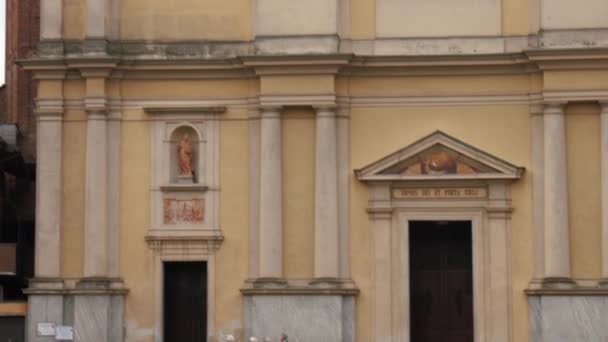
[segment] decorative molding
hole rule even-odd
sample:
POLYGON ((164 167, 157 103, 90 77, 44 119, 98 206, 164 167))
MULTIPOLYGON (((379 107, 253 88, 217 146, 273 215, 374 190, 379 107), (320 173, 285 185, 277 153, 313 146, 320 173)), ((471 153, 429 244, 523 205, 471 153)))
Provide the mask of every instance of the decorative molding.
POLYGON ((501 159, 476 148, 440 131, 436 131, 401 149, 392 153, 387 156, 364 167, 354 171, 360 181, 367 182, 373 181, 375 182, 382 181, 387 182, 396 181, 451 180, 514 180, 520 178, 525 169, 516 166, 501 159), (386 171, 413 157, 438 145, 447 148, 470 159, 475 162, 490 170, 486 172, 478 172, 467 174, 411 175, 392 173, 386 171))
POLYGON ((171 184, 161 185, 159 190, 167 192, 169 191, 182 192, 204 192, 210 189, 209 188, 208 186, 195 183, 191 184, 171 184))
POLYGON ((169 115, 176 114, 174 115, 189 114, 220 114, 226 112, 226 107, 216 106, 169 106, 167 107, 145 107, 143 108, 146 113, 152 115, 169 115))
POLYGON ((282 279, 272 278, 268 279, 264 278, 248 279, 240 291, 244 296, 263 295, 330 295, 353 296, 357 296, 360 291, 350 279, 334 279, 330 282, 324 282, 321 284, 314 283, 319 279, 282 279))
POLYGON ((217 231, 208 235, 203 235, 195 233, 177 236, 164 234, 160 235, 150 232, 145 239, 151 249, 156 253, 162 256, 182 256, 187 257, 212 255, 219 249, 224 239, 220 232, 217 231))

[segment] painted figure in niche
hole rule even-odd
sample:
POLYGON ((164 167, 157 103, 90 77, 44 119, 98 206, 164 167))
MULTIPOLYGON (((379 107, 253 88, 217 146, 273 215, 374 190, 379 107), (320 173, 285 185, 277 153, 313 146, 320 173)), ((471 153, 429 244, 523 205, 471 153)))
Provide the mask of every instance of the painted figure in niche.
POLYGON ((456 173, 456 160, 450 155, 444 151, 438 151, 428 155, 423 161, 423 169, 425 174, 435 175, 448 174, 452 174, 456 173))
POLYGON ((434 175, 457 174, 472 174, 480 172, 475 168, 460 160, 451 154, 445 151, 436 151, 420 158, 420 162, 415 163, 407 168, 404 173, 407 175, 434 175))
POLYGON ((193 153, 193 146, 190 140, 190 136, 188 133, 184 133, 181 140, 177 145, 178 159, 180 172, 180 176, 185 177, 192 177, 193 173, 192 161, 193 153))

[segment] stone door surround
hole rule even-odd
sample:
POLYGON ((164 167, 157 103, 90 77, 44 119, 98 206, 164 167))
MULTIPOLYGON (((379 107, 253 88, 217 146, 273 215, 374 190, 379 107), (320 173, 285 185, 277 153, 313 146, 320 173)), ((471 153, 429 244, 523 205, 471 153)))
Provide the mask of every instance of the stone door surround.
POLYGON ((511 272, 510 259, 511 203, 510 184, 521 177, 522 169, 470 146, 442 132, 437 131, 400 150, 365 167, 355 171, 358 178, 369 186, 369 212, 371 234, 372 286, 372 335, 375 341, 410 341, 409 264, 409 222, 424 220, 442 221, 459 220, 472 221, 474 328, 475 341, 511 341, 511 272))

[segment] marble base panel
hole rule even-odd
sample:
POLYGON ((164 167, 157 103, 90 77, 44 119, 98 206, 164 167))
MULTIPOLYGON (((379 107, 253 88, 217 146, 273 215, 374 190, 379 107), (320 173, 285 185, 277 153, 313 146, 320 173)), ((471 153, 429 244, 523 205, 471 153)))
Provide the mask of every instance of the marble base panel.
POLYGON ((29 299, 26 334, 26 342, 46 342, 55 341, 55 336, 37 336, 37 323, 52 323, 58 325, 74 326, 74 341, 83 342, 122 342, 124 338, 123 328, 124 312, 124 295, 109 295, 105 294, 95 295, 64 294, 60 295, 34 295, 30 294, 29 299))
POLYGON ((273 341, 277 341, 282 332, 287 334, 290 342, 355 342, 355 334, 354 320, 355 300, 353 296, 330 295, 253 295, 245 297, 245 338, 256 336, 261 342, 264 337, 270 337, 273 341))
POLYGON ((74 318, 75 341, 80 342, 107 342, 123 342, 123 300, 122 296, 93 295, 81 295, 75 297, 74 304, 74 318))
POLYGON ((529 297, 531 336, 531 342, 571 342, 575 341, 596 342, 603 342, 608 341, 608 296, 597 295, 593 296, 570 296, 541 295, 529 297))
POLYGON ((65 318, 66 314, 64 297, 61 295, 30 295, 28 299, 28 310, 26 322, 26 341, 31 342, 48 342, 55 341, 55 336, 37 336, 37 327, 38 323, 53 323, 57 325, 63 325, 67 324, 65 318))

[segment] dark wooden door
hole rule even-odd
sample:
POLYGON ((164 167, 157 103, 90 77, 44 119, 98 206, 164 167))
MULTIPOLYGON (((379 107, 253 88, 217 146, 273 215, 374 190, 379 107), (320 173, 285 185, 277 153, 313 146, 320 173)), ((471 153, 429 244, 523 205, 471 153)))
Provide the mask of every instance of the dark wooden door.
POLYGON ((164 342, 182 341, 197 342, 203 342, 207 340, 207 265, 203 262, 166 262, 164 265, 164 342))
POLYGON ((422 221, 411 221, 409 233, 410 249, 410 300, 411 342, 473 342, 472 252, 471 225, 470 221, 454 221, 444 222, 422 221))

